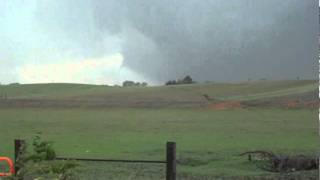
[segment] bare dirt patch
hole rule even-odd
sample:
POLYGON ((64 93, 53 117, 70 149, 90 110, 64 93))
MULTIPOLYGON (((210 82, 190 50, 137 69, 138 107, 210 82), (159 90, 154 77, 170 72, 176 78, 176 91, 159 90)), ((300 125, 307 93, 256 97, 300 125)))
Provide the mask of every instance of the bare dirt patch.
POLYGON ((310 109, 319 108, 319 101, 317 100, 287 100, 282 102, 282 106, 288 109, 297 108, 306 108, 310 109))

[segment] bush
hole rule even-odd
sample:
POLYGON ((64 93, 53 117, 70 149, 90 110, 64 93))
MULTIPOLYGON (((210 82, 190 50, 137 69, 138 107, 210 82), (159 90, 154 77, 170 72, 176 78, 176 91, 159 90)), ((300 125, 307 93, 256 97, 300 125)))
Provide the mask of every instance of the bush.
POLYGON ((122 84, 123 87, 131 87, 129 86, 133 87, 131 86, 140 87, 146 87, 148 84, 145 82, 140 82, 142 83, 138 82, 130 81, 126 80, 128 81, 124 81, 122 84))
POLYGON ((192 78, 188 75, 182 80, 183 84, 189 84, 193 83, 193 82, 192 78))
POLYGON ((165 83, 165 85, 173 85, 186 84, 190 84, 194 83, 193 78, 192 80, 191 76, 188 75, 186 76, 182 79, 174 80, 170 80, 165 83))
POLYGON ((53 147, 53 143, 48 141, 42 141, 39 135, 34 137, 32 145, 32 152, 27 152, 27 145, 22 146, 21 153, 18 160, 17 164, 19 169, 15 178, 13 179, 63 179, 61 180, 68 179, 74 179, 74 173, 73 169, 79 165, 76 162, 68 160, 60 161, 62 160, 55 160, 56 156, 55 151, 53 147))

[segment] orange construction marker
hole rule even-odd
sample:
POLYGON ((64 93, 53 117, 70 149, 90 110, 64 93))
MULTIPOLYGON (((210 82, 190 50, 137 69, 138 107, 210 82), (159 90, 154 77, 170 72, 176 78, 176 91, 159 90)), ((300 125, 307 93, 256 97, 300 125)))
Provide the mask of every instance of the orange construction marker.
POLYGON ((10 176, 14 174, 15 173, 14 169, 14 165, 12 160, 10 158, 6 157, 0 157, 0 161, 6 161, 9 166, 10 171, 6 173, 4 173, 0 172, 0 177, 3 176, 10 176))

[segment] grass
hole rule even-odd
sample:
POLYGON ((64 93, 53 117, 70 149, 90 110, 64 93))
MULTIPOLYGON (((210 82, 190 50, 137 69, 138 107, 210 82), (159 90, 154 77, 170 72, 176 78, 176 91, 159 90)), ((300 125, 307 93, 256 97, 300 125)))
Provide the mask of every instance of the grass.
POLYGON ((101 85, 71 84, 64 84, 60 83, 54 84, 34 84, 12 85, 0 85, 0 95, 7 94, 7 97, 16 99, 23 98, 27 98, 40 99, 38 98, 61 99, 72 98, 76 97, 79 99, 92 99, 96 98, 125 100, 130 99, 168 100, 203 100, 202 94, 207 94, 213 97, 216 97, 224 99, 253 99, 269 97, 273 97, 296 94, 302 93, 314 90, 317 90, 318 86, 317 81, 309 80, 291 81, 260 81, 237 83, 233 84, 221 83, 181 85, 172 86, 144 87, 128 87, 124 88, 101 85))
MULTIPOLYGON (((247 162, 246 157, 238 157, 239 153, 252 150, 268 150, 284 154, 300 154, 319 155, 318 124, 318 110, 305 108, 295 109, 257 108, 217 110, 192 106, 188 108, 176 108, 149 106, 131 108, 117 107, 107 108, 103 106, 87 108, 82 107, 74 108, 64 108, 57 106, 50 106, 49 100, 46 108, 31 108, 26 105, 19 107, 13 106, 9 108, 4 105, 0 110, 0 155, 13 157, 13 139, 20 138, 30 141, 35 134, 40 132, 45 140, 54 141, 54 146, 59 156, 123 159, 165 160, 165 142, 170 141, 177 141, 178 169, 178 178, 183 179, 207 179, 218 177, 274 175, 257 168, 254 164, 247 162)), ((224 83, 216 83, 151 87, 130 87, 126 88, 79 84, 39 84, 17 85, 0 85, 0 96, 6 94, 9 99, 60 99, 64 103, 70 100, 84 100, 91 103, 110 102, 114 102, 134 105, 138 102, 168 102, 172 103, 184 101, 185 103, 206 102, 202 94, 207 94, 215 99, 234 100, 246 100, 271 99, 277 97, 295 98, 308 96, 307 99, 313 98, 313 94, 318 88, 317 81, 305 80, 300 81, 266 81, 244 82, 232 84, 224 83)), ((100 163, 82 163, 78 178, 89 179, 151 179, 164 179, 164 165, 100 163)))
POLYGON ((225 175, 261 175, 265 172, 246 162, 246 158, 237 156, 241 152, 258 149, 271 150, 279 153, 292 154, 317 154, 319 149, 317 130, 317 111, 304 109, 300 110, 258 109, 214 111, 198 109, 67 109, 0 109, 1 119, 0 129, 3 134, 0 138, 1 143, 0 154, 12 156, 13 152, 13 139, 17 138, 30 139, 38 132, 42 132, 45 139, 55 141, 55 145, 58 155, 70 157, 85 157, 129 159, 148 159, 165 160, 165 142, 169 140, 176 141, 178 149, 178 157, 181 161, 178 168, 180 174, 220 176, 225 175))
POLYGON ((302 93, 301 94, 316 90, 315 85, 313 84, 308 84, 310 85, 306 85, 298 87, 293 87, 284 89, 276 90, 265 92, 256 93, 244 95, 237 95, 225 98, 223 99, 232 100, 252 100, 269 98, 276 97, 286 96, 298 94, 302 93))

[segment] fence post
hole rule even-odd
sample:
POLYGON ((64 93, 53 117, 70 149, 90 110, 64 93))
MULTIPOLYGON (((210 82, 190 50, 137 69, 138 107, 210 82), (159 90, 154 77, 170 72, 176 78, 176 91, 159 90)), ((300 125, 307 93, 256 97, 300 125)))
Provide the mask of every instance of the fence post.
POLYGON ((176 143, 174 142, 167 142, 166 161, 166 180, 176 180, 176 143))
POLYGON ((20 156, 22 152, 21 151, 23 147, 25 144, 25 140, 15 139, 14 142, 15 146, 14 147, 14 160, 15 174, 17 174, 19 170, 19 156, 20 156))

